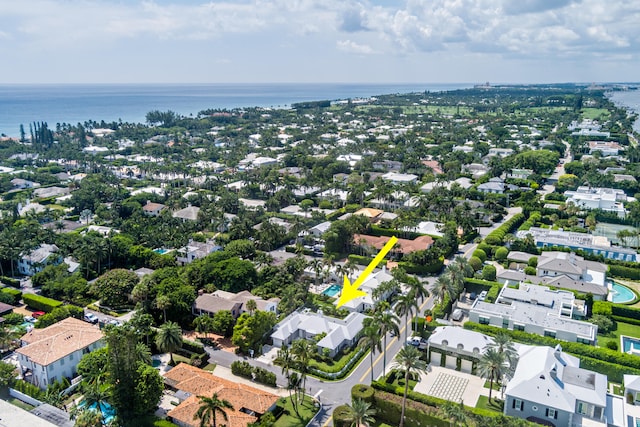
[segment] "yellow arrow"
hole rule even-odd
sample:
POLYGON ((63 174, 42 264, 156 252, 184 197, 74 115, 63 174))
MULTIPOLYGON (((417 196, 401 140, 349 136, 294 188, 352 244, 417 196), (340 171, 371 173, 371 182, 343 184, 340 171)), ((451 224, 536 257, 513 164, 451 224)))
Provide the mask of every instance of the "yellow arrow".
POLYGON ((361 275, 356 280, 352 285, 345 273, 344 277, 344 281, 341 295, 338 301, 337 308, 339 308, 346 303, 356 298, 367 295, 364 291, 358 289, 360 286, 373 271, 379 263, 383 260, 387 253, 391 250, 398 240, 395 236, 392 236, 382 249, 365 269, 361 275))

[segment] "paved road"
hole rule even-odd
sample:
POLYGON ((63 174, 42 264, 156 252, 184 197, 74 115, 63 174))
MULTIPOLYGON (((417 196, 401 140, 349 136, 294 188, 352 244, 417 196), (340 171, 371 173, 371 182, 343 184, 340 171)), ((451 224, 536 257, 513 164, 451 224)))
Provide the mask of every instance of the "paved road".
MULTIPOLYGON (((327 426, 331 421, 331 415, 336 406, 351 402, 350 394, 351 388, 357 384, 371 384, 371 363, 370 358, 368 354, 348 378, 340 381, 325 381, 310 377, 307 380, 306 390, 308 394, 317 397, 322 406, 320 411, 309 425, 316 427, 327 426)), ((280 367, 257 360, 239 356, 225 351, 207 348, 210 358, 210 362, 229 367, 234 360, 247 360, 253 365, 262 367, 276 374, 278 387, 286 387, 286 380, 280 367)), ((404 344, 407 325, 401 326, 400 337, 387 336, 386 367, 388 372, 394 357, 404 344)), ((383 365, 383 353, 374 353, 373 377, 377 378, 382 375, 383 365)), ((430 297, 422 302, 420 309, 421 314, 427 309, 433 307, 433 299, 430 297)), ((427 287, 428 289, 436 278, 427 278, 427 287)), ((405 323, 403 318, 400 323, 405 323)), ((409 336, 412 330, 409 329, 409 336)))

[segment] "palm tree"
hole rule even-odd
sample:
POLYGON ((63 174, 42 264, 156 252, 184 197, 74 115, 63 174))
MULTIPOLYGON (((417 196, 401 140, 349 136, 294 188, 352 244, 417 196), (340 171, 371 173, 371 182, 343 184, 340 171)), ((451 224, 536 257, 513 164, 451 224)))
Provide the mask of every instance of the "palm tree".
POLYGON ((456 295, 455 294, 455 288, 453 282, 448 274, 442 274, 437 278, 432 287, 431 291, 434 295, 436 299, 439 303, 442 303, 447 295, 453 300, 452 296, 456 295))
POLYGON ((370 403, 360 399, 353 399, 351 405, 346 405, 348 409, 345 418, 345 420, 350 422, 350 427, 359 427, 372 425, 375 421, 374 416, 376 412, 375 408, 372 408, 370 403))
POLYGON ((208 426, 217 427, 217 415, 220 415, 226 422, 228 419, 228 415, 225 409, 234 410, 233 405, 228 401, 224 399, 219 399, 217 393, 213 393, 212 397, 198 396, 200 400, 200 405, 193 418, 194 420, 199 419, 200 421, 199 427, 206 427, 208 426))
POLYGON ((467 415, 462 402, 459 403, 459 404, 451 402, 446 402, 442 408, 444 415, 450 419, 450 426, 453 427, 457 425, 464 424, 467 420, 467 415))
POLYGON ((277 352, 277 360, 281 365, 282 369, 281 373, 287 378, 287 387, 289 391, 289 397, 295 412, 299 416, 297 397, 294 397, 291 391, 295 389, 299 386, 299 379, 296 372, 290 372, 295 366, 295 361, 288 347, 285 345, 277 352))
POLYGON ((4 324, 0 324, 0 350, 5 350, 9 348, 12 343, 20 337, 19 332, 15 330, 4 324))
POLYGON ((378 312, 374 315, 374 323, 378 325, 379 330, 380 334, 383 338, 384 345, 383 350, 383 378, 386 374, 386 358, 387 336, 388 332, 392 332, 396 335, 399 335, 399 321, 398 317, 388 311, 378 312))
MULTIPOLYGON (((314 343, 305 339, 298 339, 292 343, 291 350, 295 364, 296 369, 300 372, 300 380, 302 384, 302 391, 306 391, 306 382, 307 374, 309 371, 309 363, 316 351, 316 348, 314 343)), ((302 393, 299 397, 300 398, 302 397, 302 393)))
POLYGON ((84 401, 84 408, 97 411, 100 415, 101 419, 103 418, 103 411, 106 407, 107 401, 111 395, 111 385, 95 382, 93 383, 83 385, 84 401))
POLYGON ((147 365, 152 365, 152 358, 151 353, 148 347, 144 343, 140 342, 136 344, 135 350, 136 356, 136 360, 143 363, 147 365))
POLYGON ((249 312, 252 317, 253 315, 257 308, 257 304, 255 300, 251 299, 246 302, 246 308, 249 312))
POLYGON ((493 339, 493 343, 488 345, 489 348, 494 348, 497 352, 502 353, 506 356, 507 361, 509 365, 510 370, 513 370, 518 361, 518 353, 515 347, 511 336, 503 332, 499 332, 493 339))
POLYGON ((182 331, 179 325, 174 322, 170 321, 163 324, 157 331, 156 339, 155 341, 156 345, 161 352, 170 352, 171 364, 172 366, 174 364, 173 357, 173 352, 181 348, 182 344, 182 331))
POLYGON ((478 372, 480 376, 490 381, 489 401, 491 400, 492 390, 494 381, 501 379, 508 369, 506 355, 497 351, 495 348, 489 347, 480 359, 478 363, 478 372))
POLYGON ((373 356, 375 351, 382 351, 381 342, 381 337, 380 330, 374 325, 370 324, 363 329, 362 336, 358 344, 360 347, 368 349, 370 351, 371 375, 371 382, 375 381, 374 380, 373 365, 373 356))
POLYGON ((408 392, 409 378, 415 374, 426 373, 427 371, 427 365, 425 361, 421 359, 421 352, 415 347, 410 345, 406 345, 397 353, 393 366, 394 368, 404 372, 405 380, 405 388, 402 403, 402 407, 399 427, 403 427, 404 423, 404 417, 406 406, 406 400, 408 392))
MULTIPOLYGON (((404 324, 408 326, 408 316, 414 312, 414 308, 417 312, 418 308, 418 303, 414 294, 411 290, 410 292, 404 295, 398 296, 397 301, 395 307, 396 315, 404 317, 404 324)), ((405 331, 405 341, 408 337, 408 331, 410 327, 406 326, 405 331)))
POLYGON ((99 412, 87 409, 82 409, 84 410, 79 410, 73 413, 71 418, 75 420, 74 427, 101 427, 103 426, 101 414, 99 412))
POLYGON ((166 310, 171 307, 172 303, 171 299, 167 296, 161 294, 156 297, 155 303, 155 307, 158 309, 163 311, 164 322, 166 322, 166 310))

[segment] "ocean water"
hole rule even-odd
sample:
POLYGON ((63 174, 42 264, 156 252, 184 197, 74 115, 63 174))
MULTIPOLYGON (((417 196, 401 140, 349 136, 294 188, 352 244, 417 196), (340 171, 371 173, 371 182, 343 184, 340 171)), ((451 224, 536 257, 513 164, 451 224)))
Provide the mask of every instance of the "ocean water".
POLYGON ((146 113, 153 110, 171 110, 186 116, 207 109, 228 109, 244 107, 284 107, 300 101, 333 100, 396 93, 404 93, 420 91, 444 91, 472 87, 472 84, 291 84, 129 84, 55 85, 0 85, 0 134, 18 137, 20 124, 25 125, 25 131, 29 134, 29 123, 36 121, 46 121, 52 129, 59 123, 77 124, 90 120, 111 122, 121 120, 125 122, 144 122, 146 113))
MULTIPOLYGON (((630 90, 626 91, 617 91, 608 93, 608 97, 615 104, 619 106, 623 106, 636 113, 640 114, 640 90, 630 90)), ((633 127, 636 132, 640 132, 640 120, 636 120, 633 125, 633 127)))

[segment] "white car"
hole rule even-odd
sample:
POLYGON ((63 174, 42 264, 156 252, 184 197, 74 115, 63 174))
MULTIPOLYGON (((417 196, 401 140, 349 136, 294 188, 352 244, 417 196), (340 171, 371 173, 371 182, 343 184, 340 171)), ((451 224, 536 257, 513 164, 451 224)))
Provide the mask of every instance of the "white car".
POLYGON ((86 313, 84 317, 84 320, 90 323, 97 323, 99 319, 98 318, 95 314, 91 313, 86 313))
POLYGON ((462 310, 460 309, 455 309, 451 315, 451 319, 455 321, 459 321, 463 318, 464 314, 462 310))
POLYGON ((24 320, 31 323, 35 323, 37 319, 33 318, 35 317, 30 316, 26 316, 25 315, 24 320))
POLYGON ((487 295, 487 291, 485 291, 487 290, 483 291, 479 294, 478 299, 478 300, 483 301, 485 300, 487 295))

